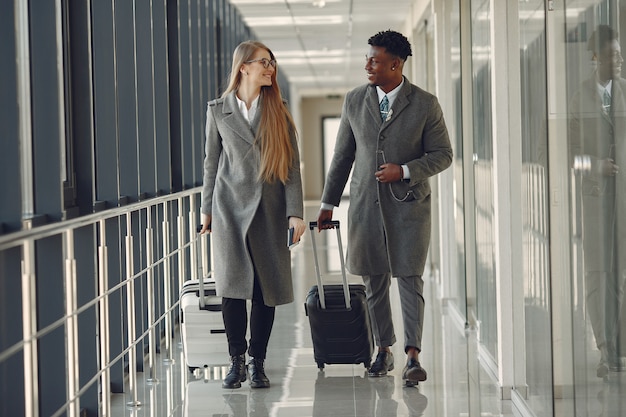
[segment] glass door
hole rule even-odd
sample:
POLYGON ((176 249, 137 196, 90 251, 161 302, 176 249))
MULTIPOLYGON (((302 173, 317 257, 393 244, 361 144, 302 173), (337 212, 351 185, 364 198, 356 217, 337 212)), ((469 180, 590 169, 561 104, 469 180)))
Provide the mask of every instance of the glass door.
POLYGON ((547 90, 546 13, 544 0, 530 0, 519 3, 518 14, 519 18, 520 62, 521 146, 522 168, 521 172, 522 196, 523 286, 523 315, 513 315, 516 332, 516 381, 520 386, 515 387, 524 408, 531 409, 535 415, 554 416, 553 405, 552 317, 552 281, 550 273, 550 249, 548 187, 548 116, 546 94, 547 90))
POLYGON ((495 248, 493 176, 493 147, 491 86, 491 26, 488 18, 491 14, 491 2, 487 0, 472 0, 471 5, 472 72, 473 110, 473 144, 475 213, 476 287, 476 316, 479 322, 479 341, 483 358, 494 374, 497 374, 498 341, 497 326, 497 310, 495 264, 495 248))
POLYGON ((622 63, 621 46, 624 42, 624 15, 626 0, 586 0, 568 4, 565 13, 565 48, 567 55, 567 132, 569 157, 567 166, 561 167, 568 172, 570 192, 570 242, 572 285, 574 405, 577 416, 626 415, 626 318, 623 300, 624 286, 626 278, 626 192, 626 83, 621 74, 622 63))

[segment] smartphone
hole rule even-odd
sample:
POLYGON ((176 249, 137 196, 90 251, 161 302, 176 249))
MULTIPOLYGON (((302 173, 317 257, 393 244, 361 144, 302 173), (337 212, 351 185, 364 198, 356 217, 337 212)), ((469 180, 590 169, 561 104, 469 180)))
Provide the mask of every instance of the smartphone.
POLYGON ((287 245, 290 250, 294 247, 300 243, 300 241, 294 242, 293 239, 294 233, 294 229, 293 227, 288 229, 287 240, 287 245))

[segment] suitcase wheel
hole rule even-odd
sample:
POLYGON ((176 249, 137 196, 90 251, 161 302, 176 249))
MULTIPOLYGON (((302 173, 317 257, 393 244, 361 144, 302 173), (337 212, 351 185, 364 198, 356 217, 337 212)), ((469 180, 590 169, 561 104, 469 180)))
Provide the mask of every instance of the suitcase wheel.
POLYGON ((371 361, 366 361, 368 362, 364 362, 364 367, 367 369, 369 369, 371 364, 371 361))
POLYGON ((317 362, 318 368, 318 369, 323 370, 325 366, 324 362, 317 362))

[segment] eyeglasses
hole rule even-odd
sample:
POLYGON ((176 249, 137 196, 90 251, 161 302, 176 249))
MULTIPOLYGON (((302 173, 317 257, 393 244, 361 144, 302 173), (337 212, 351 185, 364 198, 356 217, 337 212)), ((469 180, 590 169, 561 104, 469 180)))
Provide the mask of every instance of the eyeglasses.
POLYGON ((277 63, 275 59, 269 60, 266 58, 260 58, 262 59, 257 59, 244 62, 247 63, 261 62, 263 66, 263 67, 267 69, 270 65, 274 68, 276 68, 277 63))

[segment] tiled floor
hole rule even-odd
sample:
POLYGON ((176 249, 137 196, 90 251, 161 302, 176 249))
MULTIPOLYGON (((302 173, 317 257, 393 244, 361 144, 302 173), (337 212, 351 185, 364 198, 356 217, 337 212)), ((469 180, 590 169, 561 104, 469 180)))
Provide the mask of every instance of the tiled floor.
MULTIPOLYGON (((160 363, 157 372, 158 383, 148 385, 139 377, 137 393, 142 406, 131 408, 127 406, 128 398, 118 393, 112 400, 113 416, 167 416, 302 417, 306 416, 363 417, 371 416, 382 417, 417 416, 441 417, 462 416, 512 416, 510 401, 500 401, 498 391, 482 371, 478 363, 475 334, 464 330, 453 305, 449 305, 438 298, 432 275, 425 278, 426 314, 423 351, 419 360, 429 373, 428 380, 417 387, 407 388, 402 386, 401 371, 405 359, 401 343, 393 346, 396 368, 386 377, 368 379, 364 365, 326 365, 323 371, 319 371, 314 360, 309 324, 303 305, 307 291, 315 282, 315 276, 311 240, 309 236, 293 251, 293 262, 296 302, 279 307, 266 361, 266 371, 273 385, 268 389, 252 389, 245 383, 241 389, 229 390, 221 389, 221 380, 226 371, 228 358, 224 354, 217 360, 224 364, 191 374, 185 366, 180 343, 175 343, 176 359, 172 364, 160 363)), ((339 281, 337 249, 334 232, 325 232, 318 236, 318 248, 322 266, 323 276, 332 281, 339 281)), ((399 303, 396 296, 393 302, 397 334, 401 340, 399 303)), ((310 218, 314 217, 318 207, 308 207, 310 218)), ((360 282, 360 277, 349 276, 349 282, 360 282)), ((397 296, 397 288, 394 283, 391 293, 397 296)), ((342 219, 337 212, 335 218, 342 219)))

